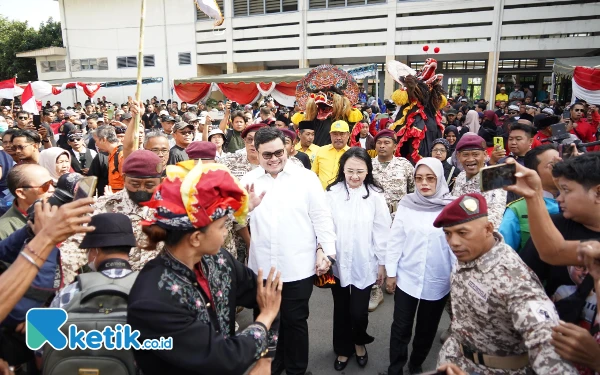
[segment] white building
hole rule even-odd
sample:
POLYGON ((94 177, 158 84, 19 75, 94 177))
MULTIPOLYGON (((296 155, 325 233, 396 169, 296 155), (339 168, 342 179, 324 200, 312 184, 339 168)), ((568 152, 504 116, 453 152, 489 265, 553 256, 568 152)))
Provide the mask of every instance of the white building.
MULTIPOLYGON (((212 21, 196 10, 192 0, 147 0, 143 77, 162 77, 163 82, 144 85, 142 97, 176 98, 171 89, 173 80, 206 75, 271 69, 312 67, 323 63, 342 64, 381 63, 395 59, 418 67, 428 56, 438 59, 438 72, 445 74, 444 86, 453 95, 462 87, 473 97, 492 98, 498 85, 512 86, 514 79, 537 90, 550 81, 552 64, 555 57, 598 55, 600 44, 600 1, 580 0, 472 0, 452 1, 430 0, 421 1, 389 0, 217 0, 225 17, 224 25, 215 29, 212 21), (440 53, 433 56, 433 47, 440 47, 440 53), (430 46, 428 55, 423 50, 424 44, 430 46)), ((36 57, 40 80, 59 82, 72 81, 134 80, 136 74, 140 11, 140 1, 114 0, 59 0, 65 49, 53 48, 21 53, 18 57, 36 57)), ((135 85, 101 90, 100 94, 119 103, 135 93, 135 85)), ((393 81, 381 71, 380 93, 389 96, 393 90, 393 81)))

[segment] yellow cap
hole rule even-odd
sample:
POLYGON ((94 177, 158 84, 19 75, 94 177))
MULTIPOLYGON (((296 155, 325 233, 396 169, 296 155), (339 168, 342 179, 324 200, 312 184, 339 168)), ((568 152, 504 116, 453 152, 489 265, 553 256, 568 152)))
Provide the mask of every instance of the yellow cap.
POLYGON ((342 120, 340 120, 333 122, 330 129, 330 133, 333 132, 349 132, 349 127, 348 123, 342 120))

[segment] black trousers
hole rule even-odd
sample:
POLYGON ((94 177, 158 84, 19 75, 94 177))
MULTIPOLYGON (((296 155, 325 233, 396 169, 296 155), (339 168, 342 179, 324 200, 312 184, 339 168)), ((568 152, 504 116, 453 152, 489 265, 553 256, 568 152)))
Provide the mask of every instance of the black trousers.
POLYGON ((309 337, 307 320, 309 316, 309 300, 312 293, 314 276, 305 279, 292 282, 283 283, 282 298, 280 310, 280 327, 275 358, 272 365, 272 372, 277 375, 283 367, 288 375, 301 375, 305 373, 308 367, 309 349, 309 337))
POLYGON ((350 357, 355 351, 355 345, 365 345, 373 342, 374 338, 367 334, 368 320, 368 308, 371 291, 371 286, 364 289, 360 289, 352 285, 341 287, 339 279, 335 278, 337 284, 332 287, 332 292, 334 304, 333 329, 333 344, 335 355, 350 357))
POLYGON ((408 359, 408 346, 411 339, 414 320, 416 314, 416 320, 415 335, 410 360, 410 364, 416 366, 421 366, 425 360, 430 350, 436 334, 438 325, 441 318, 448 295, 437 301, 430 301, 417 299, 407 294, 397 287, 395 292, 394 301, 395 304, 394 309, 393 322, 391 327, 390 348, 390 365, 388 369, 388 375, 393 375, 402 374, 402 370, 408 359))

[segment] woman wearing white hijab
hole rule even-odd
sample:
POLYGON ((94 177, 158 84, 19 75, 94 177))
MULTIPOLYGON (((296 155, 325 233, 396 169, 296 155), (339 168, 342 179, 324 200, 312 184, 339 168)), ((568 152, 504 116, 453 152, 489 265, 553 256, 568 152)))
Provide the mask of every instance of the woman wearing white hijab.
POLYGON ((39 165, 47 169, 49 172, 55 183, 61 175, 69 173, 71 166, 71 161, 69 152, 59 147, 51 147, 40 152, 39 165))
POLYGON ((443 166, 439 160, 430 157, 419 160, 415 168, 415 192, 405 196, 399 203, 387 245, 385 264, 387 275, 386 289, 394 295, 395 306, 390 341, 390 365, 388 371, 389 375, 401 374, 402 370, 408 359, 408 345, 411 339, 415 315, 417 320, 408 373, 421 373, 421 366, 430 351, 445 304, 450 291, 450 276, 455 257, 448 245, 443 230, 433 226, 433 222, 443 208, 455 198, 451 196, 444 174, 443 166))
POLYGON ((480 128, 479 116, 477 112, 474 110, 469 110, 467 114, 466 113, 466 118, 463 124, 463 127, 467 127, 468 128, 470 132, 478 133, 480 128))

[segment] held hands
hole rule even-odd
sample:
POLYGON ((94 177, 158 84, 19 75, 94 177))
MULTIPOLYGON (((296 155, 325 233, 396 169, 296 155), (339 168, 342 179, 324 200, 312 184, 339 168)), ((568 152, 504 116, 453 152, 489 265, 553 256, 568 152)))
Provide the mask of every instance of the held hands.
POLYGON ((390 277, 388 276, 386 280, 386 289, 388 293, 394 293, 397 285, 396 282, 396 277, 390 277))
POLYGON ((318 249, 316 255, 316 260, 315 271, 317 276, 320 276, 328 272, 331 266, 331 263, 327 257, 322 249, 318 249))
POLYGON ((275 267, 272 267, 268 276, 263 283, 263 270, 259 268, 257 279, 257 303, 260 310, 260 313, 256 320, 262 322, 269 329, 273 321, 278 314, 281 302, 281 293, 283 286, 283 282, 281 279, 281 272, 277 272, 275 277, 275 267))
POLYGON ((518 182, 514 185, 504 187, 505 191, 510 191, 526 198, 532 198, 536 196, 541 196, 543 190, 541 180, 537 172, 520 165, 513 158, 507 159, 507 164, 516 164, 516 171, 515 175, 518 182))

